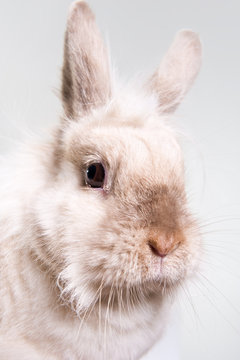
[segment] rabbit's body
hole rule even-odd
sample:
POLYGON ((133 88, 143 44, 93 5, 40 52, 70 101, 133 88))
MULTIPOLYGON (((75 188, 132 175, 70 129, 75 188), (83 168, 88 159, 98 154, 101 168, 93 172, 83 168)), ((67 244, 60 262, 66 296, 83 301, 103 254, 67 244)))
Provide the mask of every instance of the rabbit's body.
POLYGON ((139 359, 159 337, 164 327, 170 305, 169 294, 173 295, 180 283, 195 270, 200 250, 199 238, 194 221, 188 209, 184 185, 184 169, 181 151, 175 133, 168 124, 169 116, 179 103, 193 81, 199 69, 200 47, 198 37, 188 30, 180 33, 164 59, 159 69, 140 93, 123 92, 117 95, 112 89, 106 53, 90 10, 84 2, 80 1, 73 5, 69 17, 65 43, 65 56, 63 70, 62 98, 65 112, 61 124, 50 141, 29 148, 15 160, 16 166, 2 164, 0 218, 0 267, 1 271, 0 294, 1 324, 0 359, 47 359, 79 360, 112 359, 116 360, 139 359))

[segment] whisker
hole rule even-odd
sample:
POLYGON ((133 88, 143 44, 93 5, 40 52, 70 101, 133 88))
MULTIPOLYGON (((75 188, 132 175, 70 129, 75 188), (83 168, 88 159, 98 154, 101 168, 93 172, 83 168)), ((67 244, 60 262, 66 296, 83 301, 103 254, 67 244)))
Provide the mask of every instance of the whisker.
MULTIPOLYGON (((214 309, 225 321, 236 333, 240 335, 240 331, 235 327, 223 313, 219 308, 206 294, 202 289, 196 282, 196 281, 191 282, 195 285, 202 294, 207 301, 212 305, 214 309)), ((208 294, 210 293, 209 288, 205 287, 207 286, 201 282, 199 278, 198 281, 207 291, 207 295, 208 294)))
POLYGON ((199 259, 199 262, 203 264, 205 264, 205 266, 210 267, 211 267, 212 272, 213 271, 217 270, 215 269, 222 271, 235 278, 240 279, 240 275, 237 274, 229 270, 229 266, 228 268, 223 262, 218 262, 218 259, 215 258, 213 262, 208 261, 205 256, 204 260, 203 258, 199 259), (217 263, 214 262, 216 262, 217 260, 217 263))
POLYGON ((184 286, 181 282, 180 286, 184 293, 189 303, 194 315, 194 320, 196 320, 196 319, 201 323, 200 319, 195 308, 192 298, 186 284, 184 286))
POLYGON ((238 315, 240 315, 240 309, 239 309, 235 306, 234 305, 226 296, 223 292, 216 287, 214 283, 209 280, 205 275, 200 272, 197 274, 199 275, 205 280, 220 294, 238 315))

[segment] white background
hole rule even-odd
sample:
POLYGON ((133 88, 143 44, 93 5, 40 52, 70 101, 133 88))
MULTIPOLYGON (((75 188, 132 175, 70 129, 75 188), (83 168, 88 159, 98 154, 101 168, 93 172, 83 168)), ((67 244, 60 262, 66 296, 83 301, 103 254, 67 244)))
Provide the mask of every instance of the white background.
MULTIPOLYGON (((192 281, 178 299, 173 315, 173 321, 162 344, 158 344, 145 359, 186 360, 240 360, 240 354, 240 213, 240 147, 239 143, 240 123, 240 100, 239 96, 240 78, 240 23, 239 18, 240 8, 239 1, 205 0, 170 0, 166 1, 148 0, 117 1, 107 0, 90 0, 90 4, 97 16, 98 22, 110 45, 113 61, 125 79, 142 71, 149 73, 154 70, 178 30, 184 28, 191 28, 200 34, 204 47, 204 54, 202 70, 195 85, 176 114, 176 123, 189 136, 183 141, 186 155, 186 179, 192 207, 199 218, 202 225, 204 247, 206 255, 202 259, 203 269, 196 280, 192 281)), ((0 6, 0 152, 4 154, 13 150, 16 142, 23 138, 26 129, 39 133, 43 132, 47 133, 48 128, 57 122, 61 109, 59 101, 55 94, 60 85, 60 72, 62 61, 63 36, 67 12, 71 0, 17 0, 5 1, 1 0, 0 6)))

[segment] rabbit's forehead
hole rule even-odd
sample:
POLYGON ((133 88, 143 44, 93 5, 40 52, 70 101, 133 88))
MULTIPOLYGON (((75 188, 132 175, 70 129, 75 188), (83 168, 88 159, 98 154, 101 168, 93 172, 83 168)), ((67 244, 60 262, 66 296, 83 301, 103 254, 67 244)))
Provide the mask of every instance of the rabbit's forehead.
MULTIPOLYGON (((128 163, 132 168, 131 159, 134 163, 136 167, 146 166, 150 167, 155 166, 159 163, 174 162, 178 161, 181 156, 181 152, 178 144, 174 136, 164 129, 158 130, 149 130, 144 128, 142 129, 116 129, 114 139, 115 151, 117 147, 119 156, 122 160, 125 156, 125 166, 128 167, 128 163)), ((104 134, 102 131, 102 137, 105 138, 104 134)))
POLYGON ((158 129, 138 128, 136 129, 124 127, 105 127, 103 126, 91 128, 91 127, 85 129, 75 126, 67 140, 67 147, 69 152, 74 156, 76 161, 76 157, 83 158, 88 157, 100 159, 107 162, 110 167, 124 168, 124 174, 127 168, 129 172, 133 173, 144 171, 150 171, 153 173, 162 168, 165 172, 169 171, 177 173, 182 170, 182 153, 179 145, 173 133, 163 127, 158 129))

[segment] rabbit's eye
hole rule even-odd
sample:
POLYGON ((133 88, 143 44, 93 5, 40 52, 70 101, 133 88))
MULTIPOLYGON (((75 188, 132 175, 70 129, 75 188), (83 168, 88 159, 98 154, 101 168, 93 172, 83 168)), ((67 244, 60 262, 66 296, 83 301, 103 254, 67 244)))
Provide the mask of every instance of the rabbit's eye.
POLYGON ((86 173, 86 184, 93 188, 103 188, 105 176, 105 171, 103 165, 100 163, 93 163, 87 168, 86 173))

